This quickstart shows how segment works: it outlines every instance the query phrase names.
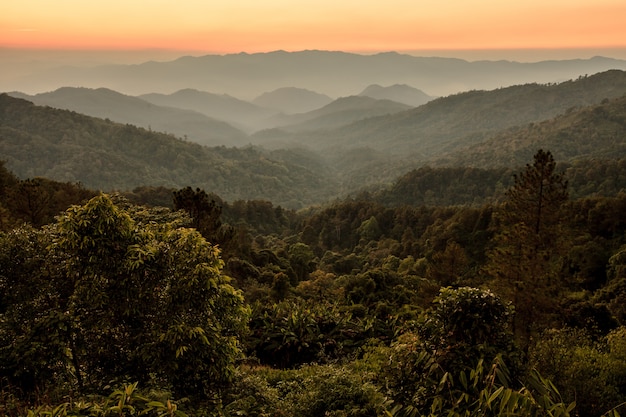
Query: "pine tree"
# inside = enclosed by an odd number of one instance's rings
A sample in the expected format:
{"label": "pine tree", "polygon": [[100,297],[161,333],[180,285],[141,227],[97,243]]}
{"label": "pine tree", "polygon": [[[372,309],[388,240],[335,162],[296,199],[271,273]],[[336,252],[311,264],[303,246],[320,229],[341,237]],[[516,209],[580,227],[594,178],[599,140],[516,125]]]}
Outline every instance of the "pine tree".
{"label": "pine tree", "polygon": [[533,164],[527,164],[525,170],[514,177],[514,184],[506,193],[507,199],[498,214],[499,228],[494,238],[494,246],[489,255],[487,272],[493,279],[492,284],[495,290],[515,304],[514,331],[525,345],[529,342],[534,327],[546,324],[557,310],[555,299],[560,287],[557,280],[560,260],[567,241],[563,224],[564,217],[563,208],[568,199],[567,184],[563,174],[556,172],[556,164],[550,151],[539,150],[535,155]]}

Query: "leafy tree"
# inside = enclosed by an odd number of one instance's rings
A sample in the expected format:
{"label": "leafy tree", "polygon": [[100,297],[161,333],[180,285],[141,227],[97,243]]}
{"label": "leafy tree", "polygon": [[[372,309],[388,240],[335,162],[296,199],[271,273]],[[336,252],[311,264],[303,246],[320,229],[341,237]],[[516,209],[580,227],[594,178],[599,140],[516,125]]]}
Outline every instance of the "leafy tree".
{"label": "leafy tree", "polygon": [[373,216],[363,222],[362,222],[358,229],[358,234],[359,232],[360,237],[366,241],[376,240],[380,239],[381,231],[377,218]]}
{"label": "leafy tree", "polygon": [[533,416],[568,416],[574,404],[566,405],[552,383],[534,371],[525,376],[520,372],[518,352],[512,342],[512,335],[508,329],[508,318],[512,310],[495,295],[489,291],[466,287],[457,289],[444,288],[424,315],[415,332],[408,332],[400,336],[391,346],[387,362],[382,366],[380,374],[394,401],[393,415],[404,416],[471,416],[475,415],[494,416],[514,415]]}
{"label": "leafy tree", "polygon": [[194,190],[190,187],[187,187],[173,192],[174,210],[184,210],[188,213],[192,220],[192,227],[202,233],[205,238],[212,242],[217,243],[218,231],[221,225],[220,217],[222,209],[214,200],[210,199],[208,195],[204,190],[197,188]]}
{"label": "leafy tree", "polygon": [[[315,270],[314,255],[309,246],[303,243],[297,243],[290,246],[288,253],[289,253],[289,262],[295,273],[297,281],[299,282],[307,279],[309,273],[313,272]],[[293,283],[295,287],[298,283]]]}
{"label": "leafy tree", "polygon": [[439,294],[433,301],[431,308],[425,311],[418,328],[418,333],[426,349],[434,353],[439,364],[448,371],[453,372],[472,365],[481,357],[489,363],[500,353],[510,366],[518,366],[518,353],[509,329],[512,307],[490,291],[467,287],[456,288],[442,288]]}
{"label": "leafy tree", "polygon": [[13,188],[10,196],[12,209],[16,216],[25,221],[37,227],[41,226],[51,220],[47,216],[48,207],[51,202],[51,197],[48,193],[44,191],[39,179],[27,179],[29,180],[20,181],[15,188]]}
{"label": "leafy tree", "polygon": [[287,299],[271,305],[255,304],[250,325],[249,349],[263,363],[283,369],[296,367],[308,363],[335,359],[345,354],[345,350],[350,350],[369,335],[370,327],[366,320],[355,319],[344,311],[335,303],[327,301],[322,303],[292,299]]}
{"label": "leafy tree", "polygon": [[263,417],[312,417],[323,416],[346,417],[372,417],[386,415],[388,403],[381,389],[372,380],[372,375],[349,365],[308,365],[292,370],[278,370],[267,368],[240,369],[240,376],[227,393],[224,410],[226,416],[253,415]]}
{"label": "leafy tree", "polygon": [[508,416],[549,417],[568,417],[576,403],[565,403],[551,381],[543,377],[536,371],[532,372],[521,387],[512,379],[508,369],[498,356],[489,364],[480,359],[474,367],[455,372],[449,372],[439,366],[434,358],[424,351],[417,351],[409,344],[399,344],[392,347],[392,353],[387,370],[387,375],[405,375],[413,372],[421,376],[418,385],[407,385],[403,396],[395,396],[391,415],[403,417],[423,417],[450,416],[454,417],[475,416],[501,417]]}
{"label": "leafy tree", "polygon": [[428,277],[443,286],[448,286],[462,282],[464,275],[467,273],[469,261],[464,249],[457,243],[449,240],[444,251],[433,254],[432,258],[428,265]]}
{"label": "leafy tree", "polygon": [[47,255],[47,249],[52,243],[50,234],[27,225],[0,236],[0,374],[5,381],[21,390],[28,395],[39,390],[44,392],[48,382],[61,384],[69,379],[74,380],[71,376],[69,358],[66,354],[68,342],[69,318],[60,304],[71,290],[66,284]]}
{"label": "leafy tree", "polygon": [[[28,351],[39,352],[43,347],[41,337],[53,335],[59,350],[46,353],[46,361],[24,356],[3,355],[0,370],[10,378],[19,377],[19,370],[31,368],[36,387],[56,383],[41,377],[55,372],[56,367],[67,370],[64,382],[88,388],[102,386],[112,379],[130,379],[151,383],[164,380],[177,394],[202,396],[211,394],[231,379],[235,361],[241,353],[238,341],[245,329],[248,313],[240,293],[230,286],[228,277],[221,274],[222,262],[217,248],[211,245],[195,230],[182,227],[188,220],[168,210],[148,210],[114,203],[107,195],[99,195],[83,206],[72,206],[55,224],[39,233],[50,243],[35,257],[30,250],[20,249],[16,259],[3,258],[2,271],[11,262],[31,263],[37,260],[25,282],[20,279],[27,270],[15,268],[20,273],[3,273],[3,286],[10,294],[23,287],[20,298],[4,300],[1,352],[11,352],[9,346],[19,343]],[[16,328],[6,315],[20,305],[36,312],[23,317],[22,328]],[[24,240],[3,240],[5,254],[22,247]],[[28,293],[24,285],[33,286]]]}
{"label": "leafy tree", "polygon": [[576,414],[585,416],[599,417],[616,407],[623,407],[626,396],[626,328],[622,327],[611,331],[607,336],[595,341],[584,330],[569,328],[545,331],[532,350],[530,357],[531,365],[541,370],[544,375],[552,380],[566,401],[576,401]]}

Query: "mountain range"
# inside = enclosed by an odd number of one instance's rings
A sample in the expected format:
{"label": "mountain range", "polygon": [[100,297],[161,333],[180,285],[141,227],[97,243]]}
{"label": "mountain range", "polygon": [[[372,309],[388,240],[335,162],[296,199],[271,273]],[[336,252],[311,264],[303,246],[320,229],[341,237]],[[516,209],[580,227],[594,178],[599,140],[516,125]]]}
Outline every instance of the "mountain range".
{"label": "mountain range", "polygon": [[[612,70],[557,84],[541,84],[533,83],[508,87],[489,91],[471,91],[436,99],[416,108],[388,115],[368,118],[335,129],[294,135],[281,135],[282,142],[290,141],[301,146],[305,145],[320,151],[368,147],[394,155],[409,155],[416,161],[429,162],[442,153],[482,141],[499,131],[512,127],[549,119],[569,110],[598,103],[605,99],[615,98],[626,94],[626,71]],[[263,135],[263,141],[271,138],[267,135]]]}
{"label": "mountain range", "polygon": [[75,111],[83,114],[115,121],[121,123],[127,123],[155,131],[171,133],[181,138],[185,138],[200,144],[210,146],[226,145],[233,146],[240,146],[246,144],[247,136],[244,132],[223,121],[212,118],[196,111],[172,107],[166,107],[153,104],[140,98],[129,96],[104,88],[93,89],[85,88],[64,87],[52,92],[29,95],[17,92],[10,93],[12,96],[28,100],[36,104]]}
{"label": "mountain range", "polygon": [[453,58],[419,57],[392,52],[366,55],[332,51],[305,51],[295,52],[275,51],[266,53],[189,56],[170,61],[160,62],[152,61],[131,65],[100,65],[89,67],[75,67],[67,66],[39,69],[34,63],[30,72],[15,76],[0,76],[0,91],[46,92],[66,86],[97,88],[104,87],[130,95],[153,93],[169,94],[182,89],[190,89],[228,95],[249,101],[264,93],[285,87],[295,87],[309,90],[335,98],[354,95],[374,84],[385,86],[405,84],[421,90],[431,96],[444,96],[470,90],[489,90],[519,84],[560,82],[611,69],[626,69],[626,61],[601,57],[587,59],[557,60],[528,63],[508,61],[467,61]]}
{"label": "mountain range", "polygon": [[[105,190],[128,189],[143,185],[175,187],[201,187],[230,201],[237,199],[266,199],[290,208],[300,208],[344,195],[388,187],[402,174],[426,165],[489,168],[524,166],[538,148],[550,149],[559,162],[584,166],[584,160],[626,158],[626,71],[611,70],[560,83],[532,83],[482,91],[469,91],[435,99],[417,107],[390,101],[360,96],[343,97],[311,112],[281,116],[286,125],[248,135],[236,130],[248,147],[206,147],[180,137],[109,120],[91,117],[72,111],[37,106],[27,101],[4,94],[0,103],[0,150],[9,168],[21,177],[43,176],[62,181],[80,181],[86,186]],[[156,106],[141,99],[106,90],[62,89],[63,93],[92,92],[133,102],[137,100]],[[363,118],[365,109],[384,108],[387,113]],[[348,113],[360,109],[359,117],[350,123]],[[205,96],[192,91],[182,91],[192,95]]]}
{"label": "mountain range", "polygon": [[[221,95],[189,89],[182,90],[169,95],[154,93],[133,97],[105,88],[92,89],[87,88],[63,87],[52,92],[30,95],[19,92],[10,92],[12,96],[28,100],[36,104],[75,111],[80,113],[168,133],[206,146],[240,146],[247,143],[247,134],[259,130],[277,127],[289,126],[289,130],[307,130],[319,128],[337,127],[372,116],[392,113],[408,109],[408,105],[384,99],[370,98],[364,91],[361,95],[333,100],[329,97],[308,90],[293,88],[284,88],[263,94],[252,102],[237,99],[227,95]],[[396,95],[420,94],[419,90],[407,86],[391,87]],[[384,97],[386,89],[382,87],[376,91]],[[309,111],[300,113],[304,108]]]}

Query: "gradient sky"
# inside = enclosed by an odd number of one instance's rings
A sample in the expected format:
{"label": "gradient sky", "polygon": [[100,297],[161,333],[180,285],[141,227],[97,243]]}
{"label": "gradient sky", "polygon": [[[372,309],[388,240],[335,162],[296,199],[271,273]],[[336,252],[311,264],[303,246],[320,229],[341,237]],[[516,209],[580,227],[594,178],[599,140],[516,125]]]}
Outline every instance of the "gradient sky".
{"label": "gradient sky", "polygon": [[281,49],[291,51],[309,49],[340,50],[358,52],[464,49],[569,48],[602,48],[626,46],[626,0],[530,0],[518,1],[496,0],[314,0],[47,0],[3,0],[0,5],[0,47],[22,48],[79,49],[165,49],[214,53],[261,52]]}

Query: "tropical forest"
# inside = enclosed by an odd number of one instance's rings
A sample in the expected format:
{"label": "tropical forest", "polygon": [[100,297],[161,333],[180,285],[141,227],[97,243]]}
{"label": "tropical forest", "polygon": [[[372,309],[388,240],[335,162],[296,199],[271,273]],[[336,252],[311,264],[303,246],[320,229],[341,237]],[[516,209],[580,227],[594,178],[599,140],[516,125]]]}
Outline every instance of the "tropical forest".
{"label": "tropical forest", "polygon": [[[97,116],[13,94],[0,94],[0,416],[430,417],[495,416],[618,417],[626,411],[626,72],[613,70],[558,83],[528,84],[459,93],[414,106],[376,102],[386,110],[373,116],[372,101],[341,102],[340,110],[362,115],[342,124],[326,115],[320,119],[299,117],[295,122],[237,135],[249,144],[234,146],[200,144],[190,137]],[[115,96],[111,91],[81,89],[82,94]]]}

